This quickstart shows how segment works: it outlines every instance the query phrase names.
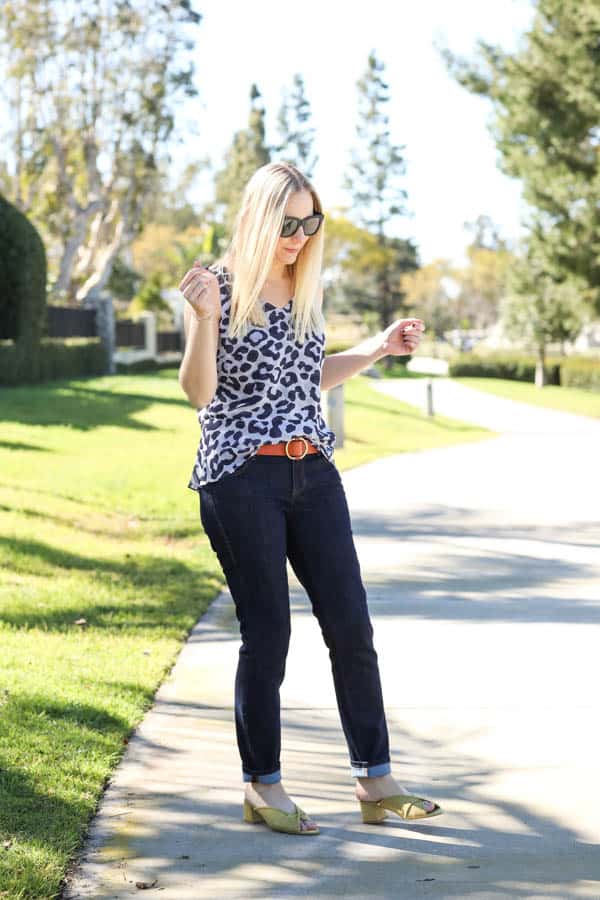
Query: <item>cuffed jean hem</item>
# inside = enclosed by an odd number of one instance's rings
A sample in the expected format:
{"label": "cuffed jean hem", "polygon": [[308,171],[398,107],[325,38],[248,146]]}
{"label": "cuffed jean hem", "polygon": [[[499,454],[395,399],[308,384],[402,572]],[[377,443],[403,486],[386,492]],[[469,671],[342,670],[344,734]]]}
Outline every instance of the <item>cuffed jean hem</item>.
{"label": "cuffed jean hem", "polygon": [[379,776],[391,773],[391,763],[387,762],[371,766],[367,764],[360,764],[355,762],[351,762],[351,775],[354,777],[372,777]]}
{"label": "cuffed jean hem", "polygon": [[268,774],[254,775],[249,773],[243,772],[243,778],[244,782],[257,782],[270,784],[278,782],[281,780],[281,770],[276,770],[278,771]]}

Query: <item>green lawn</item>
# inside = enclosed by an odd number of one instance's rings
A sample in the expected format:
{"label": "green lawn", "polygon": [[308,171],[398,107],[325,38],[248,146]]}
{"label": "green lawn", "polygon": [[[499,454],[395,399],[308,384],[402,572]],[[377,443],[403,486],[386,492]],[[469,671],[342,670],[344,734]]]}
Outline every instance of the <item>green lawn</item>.
{"label": "green lawn", "polygon": [[[174,369],[155,374],[85,379],[1,391],[0,493],[0,842],[0,896],[16,900],[55,897],[69,864],[77,852],[107,780],[123,754],[128,739],[173,664],[188,633],[223,584],[223,576],[199,521],[197,495],[187,488],[199,435],[195,413],[180,391]],[[413,409],[373,391],[368,378],[356,377],[345,383],[347,445],[334,456],[341,470],[383,455],[483,438],[490,432],[437,418],[431,421]]]}
{"label": "green lawn", "polygon": [[600,393],[581,389],[558,386],[547,386],[542,389],[538,389],[532,384],[518,381],[487,378],[475,378],[466,377],[453,379],[459,383],[506,398],[538,406],[594,417],[600,417]]}
{"label": "green lawn", "polygon": [[480,439],[492,435],[488,431],[463,423],[437,416],[431,419],[415,407],[400,402],[373,389],[370,379],[363,376],[357,376],[344,383],[345,431],[344,449],[335,450],[335,462],[340,470],[348,469],[387,455],[436,447]]}

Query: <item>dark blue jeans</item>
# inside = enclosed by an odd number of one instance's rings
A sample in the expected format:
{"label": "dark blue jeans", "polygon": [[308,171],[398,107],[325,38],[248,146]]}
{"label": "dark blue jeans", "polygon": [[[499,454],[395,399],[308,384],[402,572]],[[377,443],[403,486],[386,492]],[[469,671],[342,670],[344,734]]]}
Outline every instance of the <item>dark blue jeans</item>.
{"label": "dark blue jeans", "polygon": [[244,781],[276,782],[280,780],[280,687],[283,681],[291,629],[286,558],[309,597],[330,656],[338,708],[349,751],[351,776],[370,777],[391,772],[388,737],[377,658],[364,585],[354,544],[346,496],[337,467],[320,452],[293,461],[285,456],[254,455],[234,472],[200,488],[200,518],[221,565],[234,602],[242,639],[235,682],[235,725]]}

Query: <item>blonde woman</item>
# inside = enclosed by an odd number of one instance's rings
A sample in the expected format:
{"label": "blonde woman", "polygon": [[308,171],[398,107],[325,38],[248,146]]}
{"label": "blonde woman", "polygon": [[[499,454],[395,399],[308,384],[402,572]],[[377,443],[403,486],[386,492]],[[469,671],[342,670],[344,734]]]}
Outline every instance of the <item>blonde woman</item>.
{"label": "blonde woman", "polygon": [[387,354],[410,354],[417,346],[424,327],[421,319],[399,319],[383,332],[352,349],[325,357],[321,280],[324,234],[322,205],[313,184],[293,165],[271,162],[257,170],[246,185],[230,243],[223,257],[206,269],[196,263],[178,285],[185,298],[186,347],[179,374],[179,384],[198,412],[201,432],[197,458],[187,487],[199,493],[201,522],[226,576],[240,626],[241,644],[235,682],[235,725],[244,785],[243,819],[293,834],[318,835],[319,827],[287,794],[280,779],[280,687],[283,680],[290,635],[290,612],[286,563],[288,559],[310,600],[330,655],[338,708],[350,758],[350,769],[364,822],[380,822],[388,809],[407,819],[427,818],[442,812],[438,804],[407,794],[392,776],[387,728],[373,634],[342,481],[333,459],[335,436],[322,417],[320,390],[332,388]]}

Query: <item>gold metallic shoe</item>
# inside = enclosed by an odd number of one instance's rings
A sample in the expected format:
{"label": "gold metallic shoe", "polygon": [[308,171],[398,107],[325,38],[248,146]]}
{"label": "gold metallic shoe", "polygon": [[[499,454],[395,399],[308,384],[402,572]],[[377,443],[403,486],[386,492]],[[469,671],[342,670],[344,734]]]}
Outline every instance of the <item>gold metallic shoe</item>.
{"label": "gold metallic shoe", "polygon": [[[443,811],[440,806],[428,800],[409,794],[399,794],[384,798],[378,801],[359,801],[362,815],[363,822],[367,824],[379,824],[386,818],[386,810],[392,811],[403,819],[414,821],[441,815]],[[426,803],[433,804],[434,808],[430,811],[425,808]]]}
{"label": "gold metallic shoe", "polygon": [[310,817],[296,804],[294,812],[286,813],[278,809],[270,807],[255,807],[245,798],[243,807],[244,821],[253,824],[263,822],[272,830],[291,834],[312,835],[321,833],[319,828],[301,829],[301,821],[308,821]]}

